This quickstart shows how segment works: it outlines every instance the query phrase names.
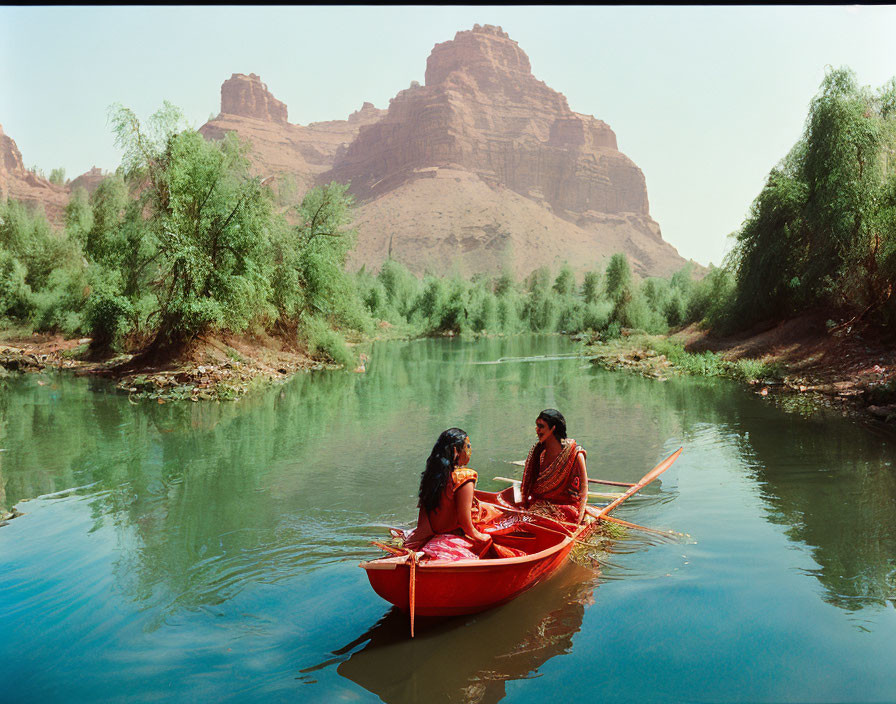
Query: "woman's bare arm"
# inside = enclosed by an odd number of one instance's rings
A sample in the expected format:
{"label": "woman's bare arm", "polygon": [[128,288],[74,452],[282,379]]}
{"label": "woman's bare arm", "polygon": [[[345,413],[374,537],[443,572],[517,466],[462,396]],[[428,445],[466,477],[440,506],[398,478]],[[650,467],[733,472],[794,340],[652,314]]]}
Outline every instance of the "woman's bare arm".
{"label": "woman's bare arm", "polygon": [[577,470],[579,475],[580,485],[582,487],[579,508],[578,522],[581,523],[585,514],[588,496],[588,484],[587,473],[584,454],[578,453],[576,460]]}
{"label": "woman's bare arm", "polygon": [[474,481],[468,481],[456,490],[455,495],[455,502],[458,524],[467,536],[476,541],[487,541],[489,536],[477,530],[473,524],[471,513],[474,494]]}

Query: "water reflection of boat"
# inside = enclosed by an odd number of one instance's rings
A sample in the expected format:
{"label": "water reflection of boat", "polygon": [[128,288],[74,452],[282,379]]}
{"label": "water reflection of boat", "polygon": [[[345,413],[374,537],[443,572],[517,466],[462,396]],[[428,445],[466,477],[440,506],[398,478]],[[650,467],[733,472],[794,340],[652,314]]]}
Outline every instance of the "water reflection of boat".
{"label": "water reflection of boat", "polygon": [[337,673],[390,703],[426,701],[437,702],[496,702],[505,697],[505,682],[538,676],[538,669],[551,658],[571,651],[574,634],[580,630],[586,605],[592,603],[597,576],[594,571],[568,562],[555,576],[502,608],[470,617],[420,620],[418,637],[412,641],[407,638],[407,616],[394,606],[373,626],[360,637],[333,653],[334,657],[321,665],[303,670],[305,674],[338,663]]}

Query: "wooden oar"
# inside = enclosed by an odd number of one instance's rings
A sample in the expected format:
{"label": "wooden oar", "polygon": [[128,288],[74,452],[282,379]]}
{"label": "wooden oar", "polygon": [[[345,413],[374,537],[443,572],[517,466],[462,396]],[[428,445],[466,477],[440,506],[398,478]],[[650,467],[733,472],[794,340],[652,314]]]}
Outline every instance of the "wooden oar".
{"label": "wooden oar", "polygon": [[643,477],[633,486],[621,496],[600,510],[594,517],[600,519],[654,480],[674,463],[683,450],[683,446],[661,462]]}
{"label": "wooden oar", "polygon": [[608,485],[617,486],[621,486],[630,487],[635,485],[631,483],[614,481],[589,478],[587,482],[591,483]]}
{"label": "wooden oar", "polygon": [[671,530],[667,531],[651,528],[620,519],[609,515],[605,515],[597,517],[599,512],[597,508],[590,505],[586,507],[586,513],[590,516],[594,517],[598,520],[612,522],[630,528],[667,537],[682,535]]}
{"label": "wooden oar", "polygon": [[[608,492],[604,493],[598,492],[587,492],[588,498],[594,498],[615,499],[624,495],[621,493],[614,493]],[[513,484],[519,484],[521,480],[498,476],[497,476],[493,478],[496,481],[501,481]]]}
{"label": "wooden oar", "polygon": [[[616,486],[621,486],[630,487],[635,485],[631,483],[614,481],[589,478],[587,482],[592,483]],[[518,466],[525,466],[525,461],[519,460],[521,461],[508,461],[508,463]],[[519,481],[518,479],[513,481]]]}

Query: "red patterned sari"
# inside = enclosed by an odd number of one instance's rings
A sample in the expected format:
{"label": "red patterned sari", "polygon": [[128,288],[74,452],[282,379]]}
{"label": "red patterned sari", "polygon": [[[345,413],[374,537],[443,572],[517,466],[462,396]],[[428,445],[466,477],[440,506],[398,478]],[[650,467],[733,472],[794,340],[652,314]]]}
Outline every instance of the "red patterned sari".
{"label": "red patterned sari", "polygon": [[564,521],[577,522],[582,499],[587,493],[587,484],[583,487],[577,465],[577,459],[580,453],[585,459],[587,452],[572,439],[564,439],[561,443],[562,449],[555,459],[547,466],[541,467],[541,457],[543,448],[540,443],[533,446],[526,460],[523,474],[521,490],[524,498],[531,497],[530,511]]}
{"label": "red patterned sari", "polygon": [[[455,493],[461,486],[471,481],[475,484],[478,477],[474,470],[467,468],[458,468],[452,472],[440,499],[439,505],[430,512],[421,511],[417,527],[405,537],[404,547],[422,551],[432,559],[448,560],[479,559],[479,553],[486,546],[476,543],[465,535],[459,526],[455,501]],[[502,514],[497,508],[482,504],[474,497],[471,509],[471,520],[477,528],[492,521]]]}

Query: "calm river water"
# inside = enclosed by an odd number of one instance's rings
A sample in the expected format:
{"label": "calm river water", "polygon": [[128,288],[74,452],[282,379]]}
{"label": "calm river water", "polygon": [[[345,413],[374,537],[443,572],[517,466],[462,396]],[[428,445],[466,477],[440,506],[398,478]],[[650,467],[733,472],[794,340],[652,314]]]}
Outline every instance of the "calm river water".
{"label": "calm river water", "polygon": [[[18,507],[25,515],[0,528],[0,681],[6,702],[280,701],[495,702],[595,701],[608,697],[621,702],[896,702],[896,479],[893,441],[838,416],[803,418],[734,383],[689,378],[661,382],[594,369],[565,337],[525,336],[488,341],[432,340],[375,344],[367,373],[309,373],[236,404],[132,404],[103,383],[57,375],[32,375],[0,381],[0,508]],[[590,476],[633,482],[680,445],[685,451],[669,472],[616,512],[622,518],[688,535],[671,541],[629,532],[591,566],[573,564],[515,601],[485,614],[418,626],[418,638],[409,641],[407,619],[374,594],[358,561],[380,554],[367,543],[415,517],[415,491],[423,462],[440,430],[457,425],[469,432],[482,489],[502,488],[492,477],[515,475],[534,438],[534,418],[543,407],[557,407],[566,415],[571,435],[587,448]]]}

